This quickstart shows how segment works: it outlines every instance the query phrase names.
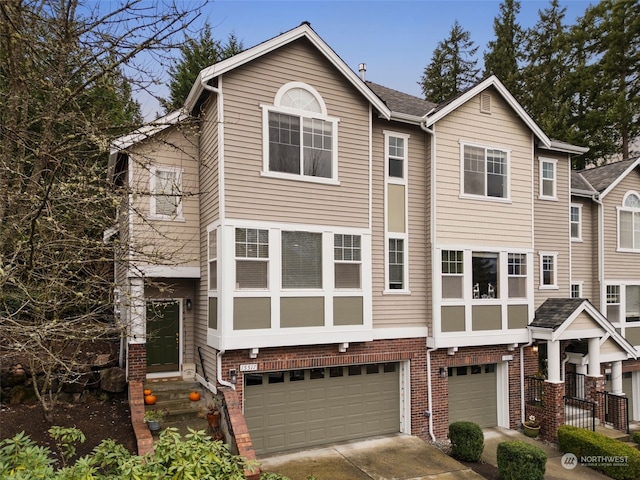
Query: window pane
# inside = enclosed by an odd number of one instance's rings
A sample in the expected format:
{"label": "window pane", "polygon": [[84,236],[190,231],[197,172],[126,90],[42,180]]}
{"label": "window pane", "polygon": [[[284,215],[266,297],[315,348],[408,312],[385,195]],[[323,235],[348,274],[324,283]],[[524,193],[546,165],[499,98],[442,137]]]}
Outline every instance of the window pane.
{"label": "window pane", "polygon": [[498,150],[487,150],[487,196],[505,198],[507,195],[507,182],[506,159],[506,153]]}
{"label": "window pane", "polygon": [[360,275],[360,263],[335,263],[335,288],[361,288]]}
{"label": "window pane", "polygon": [[571,287],[571,298],[580,298],[580,285],[578,284],[572,284]]}
{"label": "window pane", "polygon": [[332,125],[328,122],[322,120],[306,118],[303,120],[304,138],[304,175],[332,178]]}
{"label": "window pane", "polygon": [[476,195],[485,195],[485,164],[484,149],[476,147],[464,146],[464,193]]}
{"label": "window pane", "polygon": [[217,261],[214,260],[209,262],[209,289],[212,290],[217,290]]}
{"label": "window pane", "polygon": [[268,242],[268,230],[263,230],[240,228],[235,228],[235,253],[236,257],[247,258],[262,258],[266,259],[269,257]]}
{"label": "window pane", "polygon": [[389,171],[388,173],[389,177],[403,178],[404,170],[404,163],[402,159],[389,158]]}
{"label": "window pane", "polygon": [[625,291],[626,297],[626,321],[630,322],[633,321],[640,321],[640,285],[631,285],[626,287]]}
{"label": "window pane", "polygon": [[404,247],[402,239],[389,239],[389,289],[404,289]]}
{"label": "window pane", "polygon": [[259,288],[263,289],[268,288],[268,262],[264,261],[254,261],[250,260],[246,261],[236,260],[236,288]]}
{"label": "window pane", "polygon": [[156,203],[155,214],[160,215],[172,216],[177,214],[179,197],[176,193],[179,193],[181,189],[178,183],[178,176],[176,171],[156,170],[155,197]]}
{"label": "window pane", "polygon": [[300,174],[300,118],[278,113],[269,112],[269,167],[270,171]]}
{"label": "window pane", "polygon": [[542,275],[543,273],[542,284],[545,285],[555,285],[555,260],[553,256],[545,255],[542,259]]}
{"label": "window pane", "polygon": [[477,299],[482,298],[484,299],[497,298],[498,294],[498,254],[494,253],[474,252],[472,255],[473,298]]}
{"label": "window pane", "polygon": [[510,277],[508,281],[509,283],[509,298],[526,298],[526,277]]}
{"label": "window pane", "polygon": [[629,194],[625,200],[624,205],[625,207],[636,208],[640,208],[640,199],[638,196],[634,194]]}
{"label": "window pane", "polygon": [[633,221],[633,213],[625,211],[620,211],[620,228],[619,226],[620,234],[620,248],[633,248],[633,231],[632,227]]}
{"label": "window pane", "polygon": [[322,288],[322,234],[318,233],[302,232],[282,232],[282,288]]}

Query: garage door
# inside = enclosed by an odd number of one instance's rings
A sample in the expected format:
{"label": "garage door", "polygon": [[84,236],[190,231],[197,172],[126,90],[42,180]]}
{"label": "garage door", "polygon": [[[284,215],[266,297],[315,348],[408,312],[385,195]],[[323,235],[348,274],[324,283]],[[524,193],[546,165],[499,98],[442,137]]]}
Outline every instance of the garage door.
{"label": "garage door", "polygon": [[497,426],[497,391],[496,364],[481,365],[454,367],[448,369],[448,387],[449,423],[460,421],[473,421],[483,428]]}
{"label": "garage door", "polygon": [[320,445],[370,436],[399,432],[399,365],[395,363],[377,364],[297,370],[254,374],[245,374],[244,401],[245,416],[255,452],[261,454],[277,452]]}

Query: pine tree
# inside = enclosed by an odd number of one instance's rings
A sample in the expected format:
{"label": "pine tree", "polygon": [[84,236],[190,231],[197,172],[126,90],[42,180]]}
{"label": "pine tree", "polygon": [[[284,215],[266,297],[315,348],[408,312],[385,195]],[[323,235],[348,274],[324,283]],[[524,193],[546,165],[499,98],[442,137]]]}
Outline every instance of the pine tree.
{"label": "pine tree", "polygon": [[483,76],[496,75],[512,94],[518,98],[520,93],[520,85],[519,62],[525,57],[520,46],[523,39],[523,30],[517,22],[516,17],[520,10],[520,2],[516,0],[504,0],[500,6],[500,15],[494,19],[494,26],[495,40],[490,41],[487,46],[489,50],[484,55],[484,64],[485,68]]}
{"label": "pine tree", "polygon": [[477,61],[474,57],[478,49],[470,37],[470,33],[462,28],[456,20],[448,37],[439,43],[433,53],[431,61],[426,67],[419,83],[426,98],[430,101],[439,103],[449,99],[471,86],[479,80],[478,74]]}
{"label": "pine tree", "polygon": [[244,48],[233,32],[228,36],[227,43],[223,45],[220,41],[213,39],[210,26],[207,22],[198,38],[185,37],[184,45],[180,48],[181,58],[169,68],[169,73],[171,77],[169,99],[162,99],[161,104],[167,113],[182,107],[200,71],[207,67],[241,52]]}

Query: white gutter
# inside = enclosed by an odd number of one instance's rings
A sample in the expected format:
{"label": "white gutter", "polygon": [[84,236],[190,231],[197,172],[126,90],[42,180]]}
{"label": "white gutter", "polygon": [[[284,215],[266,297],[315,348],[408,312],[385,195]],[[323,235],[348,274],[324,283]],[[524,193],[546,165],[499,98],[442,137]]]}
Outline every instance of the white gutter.
{"label": "white gutter", "polygon": [[604,234],[603,230],[604,226],[603,209],[604,207],[598,193],[592,194],[592,199],[598,206],[598,212],[597,219],[598,223],[597,232],[597,256],[598,254],[597,262],[600,297],[599,311],[603,313],[606,302],[606,288],[604,285]]}
{"label": "white gutter", "polygon": [[528,334],[529,338],[528,342],[520,347],[520,382],[521,404],[521,423],[524,423],[525,419],[525,407],[524,376],[524,348],[531,346],[533,343],[532,335],[532,331],[528,328]]}
{"label": "white gutter", "polygon": [[217,370],[217,382],[222,385],[232,388],[234,390],[236,390],[236,386],[230,382],[222,379],[222,356],[225,352],[225,350],[220,350],[217,354],[217,360],[216,364]]}
{"label": "white gutter", "polygon": [[429,414],[428,418],[429,422],[429,433],[431,440],[435,442],[436,438],[433,432],[433,412],[432,395],[431,372],[431,366],[430,353],[438,348],[427,348],[426,356],[427,362],[427,378],[428,396]]}

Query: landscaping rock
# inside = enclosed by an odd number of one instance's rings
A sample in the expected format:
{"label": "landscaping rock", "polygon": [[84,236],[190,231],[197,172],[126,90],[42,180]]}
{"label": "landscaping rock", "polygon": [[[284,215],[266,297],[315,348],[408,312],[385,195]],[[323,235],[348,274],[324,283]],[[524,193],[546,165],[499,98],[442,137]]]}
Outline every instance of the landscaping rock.
{"label": "landscaping rock", "polygon": [[114,393],[121,393],[125,391],[126,385],[126,374],[124,369],[117,367],[113,367],[100,371],[100,388],[104,391]]}

